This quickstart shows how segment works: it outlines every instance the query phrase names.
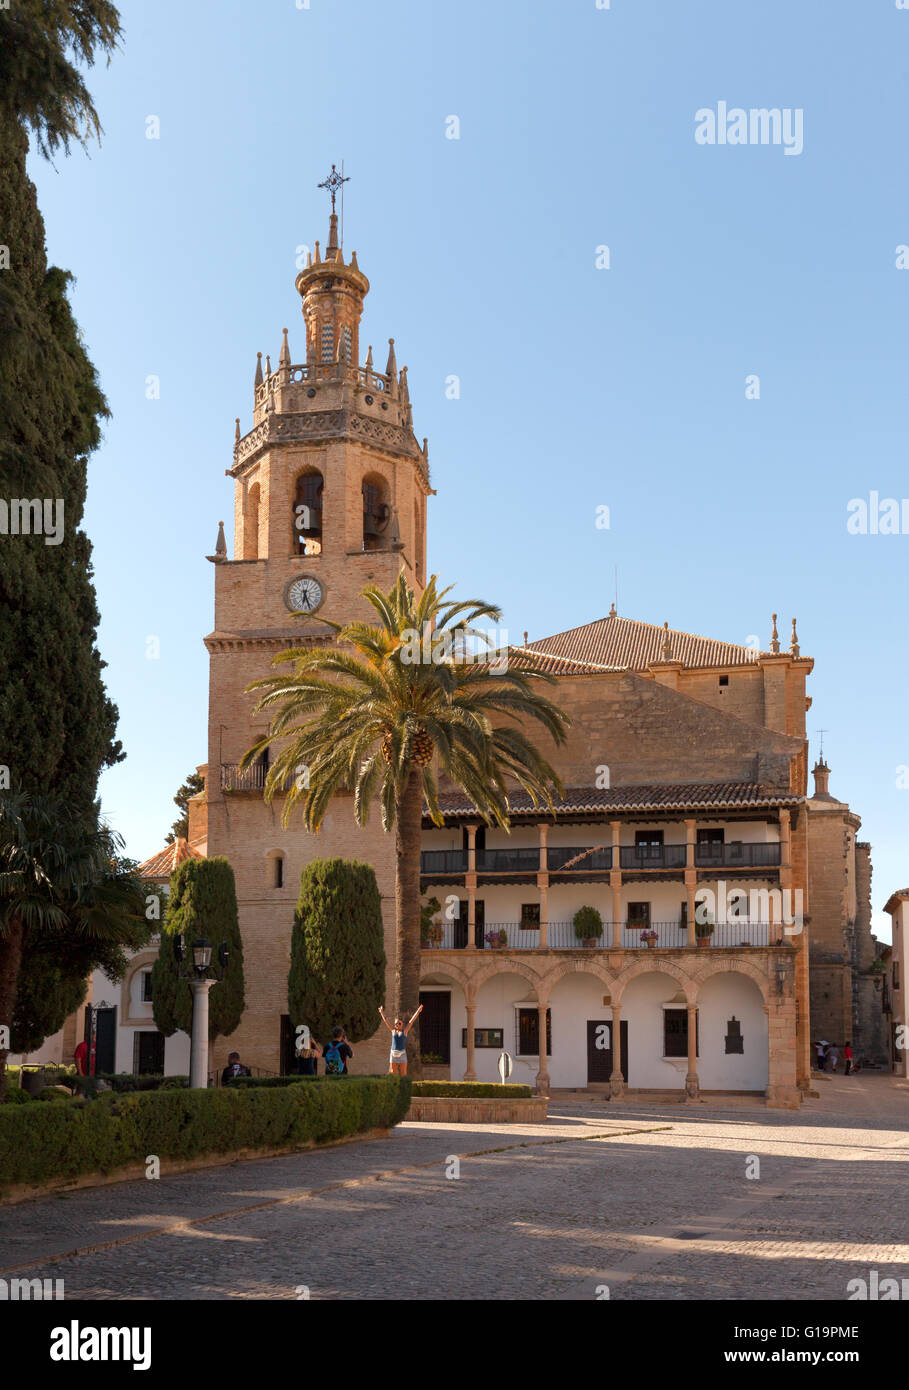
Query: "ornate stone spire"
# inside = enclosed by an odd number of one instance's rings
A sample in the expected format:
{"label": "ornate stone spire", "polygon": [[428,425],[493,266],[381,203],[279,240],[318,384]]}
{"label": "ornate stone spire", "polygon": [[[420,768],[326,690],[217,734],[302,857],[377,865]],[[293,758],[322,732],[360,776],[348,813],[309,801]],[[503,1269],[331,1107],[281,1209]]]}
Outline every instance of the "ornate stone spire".
{"label": "ornate stone spire", "polygon": [[794,657],[800,656],[800,650],[796,626],[796,619],[792,618],[792,633],[790,647],[790,654]]}
{"label": "ornate stone spire", "polygon": [[780,645],[777,627],[777,615],[775,612],[772,616],[772,628],[770,650],[772,654],[780,654]]}
{"label": "ornate stone spire", "polygon": [[389,338],[389,352],[385,369],[385,373],[389,380],[389,388],[390,394],[394,394],[397,380],[397,367],[394,346],[394,338]]}
{"label": "ornate stone spire", "polygon": [[239,417],[236,417],[235,426],[235,443],[239,443],[241,436],[240,425],[240,421]]}
{"label": "ornate stone spire", "polygon": [[668,622],[664,622],[663,628],[664,633],[661,656],[663,661],[672,661],[672,656],[671,644],[669,632]]}
{"label": "ornate stone spire", "polygon": [[257,352],[257,361],[254,382],[254,387],[257,387],[262,384],[263,380],[262,360],[262,352]]}
{"label": "ornate stone spire", "polygon": [[610,618],[617,618],[616,606],[614,602],[612,602],[610,608],[608,616]]}
{"label": "ornate stone spire", "polygon": [[226,541],[224,531],[224,522],[220,521],[214,554],[206,557],[211,563],[221,563],[226,562],[228,557]]}
{"label": "ornate stone spire", "polygon": [[284,328],[282,331],[283,336],[282,345],[279,358],[279,365],[283,367],[291,365],[291,358],[288,341],[288,329]]}

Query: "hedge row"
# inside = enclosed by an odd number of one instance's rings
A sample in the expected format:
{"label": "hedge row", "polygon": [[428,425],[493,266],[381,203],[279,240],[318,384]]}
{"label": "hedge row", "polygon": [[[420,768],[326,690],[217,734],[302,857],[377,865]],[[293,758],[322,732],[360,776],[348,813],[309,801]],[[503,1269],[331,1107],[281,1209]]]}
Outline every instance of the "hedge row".
{"label": "hedge row", "polygon": [[120,1093],[131,1093],[164,1089],[185,1088],[189,1087],[189,1076],[155,1074],[137,1075],[130,1073],[98,1073],[92,1076],[78,1075],[65,1079],[64,1084],[71,1084],[81,1093],[92,1093],[98,1081],[105,1081],[113,1092]]}
{"label": "hedge row", "polygon": [[161,1159],[183,1160],[205,1155],[229,1154],[244,1148],[265,1148],[327,1143],[359,1132],[396,1125],[406,1116],[410,1101],[410,1081],[404,1076],[346,1078],[343,1085],[334,1079],[314,1078],[310,1084],[277,1089],[224,1087],[219,1089],[155,1091],[125,1095],[108,1094],[91,1101],[73,1100],[61,1105],[14,1105],[0,1107],[0,1190],[18,1184],[36,1185],[57,1178],[72,1178],[96,1172],[109,1173],[128,1164],[144,1163],[151,1154]]}
{"label": "hedge row", "polygon": [[420,1081],[414,1080],[412,1084],[412,1095],[427,1097],[450,1097],[466,1099],[493,1097],[501,1099],[528,1098],[534,1094],[530,1085],[478,1082]]}

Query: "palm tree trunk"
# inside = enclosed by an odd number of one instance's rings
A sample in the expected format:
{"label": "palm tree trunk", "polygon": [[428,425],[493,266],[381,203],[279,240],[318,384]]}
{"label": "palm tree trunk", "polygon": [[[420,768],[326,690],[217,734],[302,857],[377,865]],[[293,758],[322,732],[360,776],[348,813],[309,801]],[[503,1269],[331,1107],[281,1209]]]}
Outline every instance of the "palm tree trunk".
{"label": "palm tree trunk", "polygon": [[[15,920],[10,923],[6,936],[0,936],[0,1024],[11,1030],[13,1014],[16,1002],[25,933],[23,925],[20,921]],[[0,1099],[5,1095],[6,1085],[6,1066],[9,1049],[4,1046],[0,1048]],[[0,1035],[0,1040],[4,1040],[7,1035]]]}
{"label": "palm tree trunk", "polygon": [[[395,894],[396,916],[396,948],[394,1010],[406,1023],[418,1007],[421,963],[420,914],[420,870],[422,803],[422,774],[419,768],[412,764],[407,784],[396,792],[396,875]],[[419,1079],[422,1075],[419,1018],[408,1035],[408,1073]]]}

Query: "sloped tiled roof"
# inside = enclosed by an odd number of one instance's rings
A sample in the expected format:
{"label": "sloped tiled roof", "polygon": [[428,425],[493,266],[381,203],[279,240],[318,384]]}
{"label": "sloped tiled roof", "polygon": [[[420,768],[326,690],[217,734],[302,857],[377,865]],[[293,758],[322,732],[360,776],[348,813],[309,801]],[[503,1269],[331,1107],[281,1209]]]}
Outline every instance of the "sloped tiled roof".
{"label": "sloped tiled roof", "polygon": [[[641,812],[718,808],[790,806],[799,804],[804,798],[790,792],[769,791],[753,783],[726,782],[709,784],[677,784],[631,785],[605,789],[586,787],[567,788],[564,796],[554,798],[555,813]],[[476,814],[476,809],[467,797],[458,792],[439,796],[440,809],[446,817]],[[548,814],[547,808],[534,808],[530,796],[521,790],[509,796],[509,814]]]}
{"label": "sloped tiled roof", "polygon": [[179,838],[139,865],[138,874],[145,878],[157,880],[168,879],[175,868],[187,859],[202,859],[204,856],[194,849],[185,838]]}
{"label": "sloped tiled roof", "polygon": [[[559,660],[580,663],[593,669],[645,670],[650,663],[665,660],[663,653],[666,632],[662,626],[615,616],[609,616],[531,643],[517,650],[543,655],[554,660],[548,668],[553,675],[559,672]],[[757,653],[747,646],[729,643],[669,629],[670,659],[691,667],[746,665],[754,661]]]}

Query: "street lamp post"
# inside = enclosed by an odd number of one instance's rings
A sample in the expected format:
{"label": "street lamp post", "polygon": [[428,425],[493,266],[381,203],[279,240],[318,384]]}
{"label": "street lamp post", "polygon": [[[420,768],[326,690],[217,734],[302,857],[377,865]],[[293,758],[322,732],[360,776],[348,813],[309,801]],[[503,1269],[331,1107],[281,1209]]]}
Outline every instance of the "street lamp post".
{"label": "street lamp post", "polygon": [[[192,962],[178,971],[180,978],[188,980],[193,998],[190,1062],[190,1088],[208,1088],[209,1031],[209,990],[213,984],[223,980],[229,957],[227,943],[222,941],[218,949],[220,973],[211,974],[212,945],[204,937],[194,941],[191,948]],[[187,960],[183,934],[174,937],[174,954],[179,968]]]}

